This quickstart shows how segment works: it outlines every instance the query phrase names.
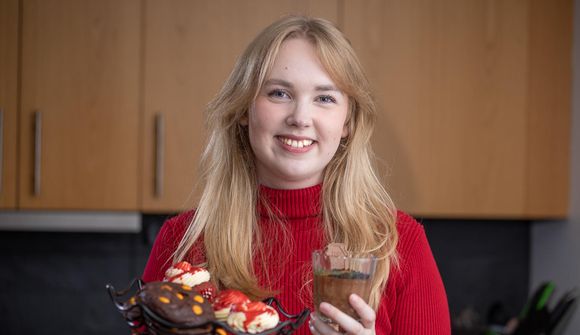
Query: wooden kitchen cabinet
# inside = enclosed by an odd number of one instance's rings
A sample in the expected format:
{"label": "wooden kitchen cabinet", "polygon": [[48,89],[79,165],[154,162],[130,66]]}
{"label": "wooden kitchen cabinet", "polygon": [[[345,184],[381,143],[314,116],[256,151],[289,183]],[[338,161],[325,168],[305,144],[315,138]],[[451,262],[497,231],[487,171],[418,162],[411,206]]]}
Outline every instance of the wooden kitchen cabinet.
{"label": "wooden kitchen cabinet", "polygon": [[572,0],[499,1],[495,0],[323,1],[255,1],[69,0],[0,0],[0,107],[3,111],[3,122],[0,208],[79,210],[139,210],[151,213],[175,212],[193,207],[196,201],[197,166],[205,138],[203,109],[223,84],[241,51],[261,28],[287,13],[302,13],[325,17],[339,24],[359,54],[373,86],[380,111],[373,144],[384,165],[389,189],[399,207],[419,216],[477,218],[553,218],[567,215],[568,191],[572,7]]}
{"label": "wooden kitchen cabinet", "polygon": [[386,167],[388,187],[398,206],[416,215],[430,217],[543,218],[562,217],[567,214],[568,198],[569,139],[572,26],[572,0],[546,1],[463,1],[457,0],[399,1],[345,1],[342,26],[357,51],[370,77],[378,102],[380,114],[374,137],[374,147]]}
{"label": "wooden kitchen cabinet", "polygon": [[18,77],[18,34],[19,0],[0,0],[0,209],[16,209],[17,143],[17,99]]}
{"label": "wooden kitchen cabinet", "polygon": [[287,13],[301,13],[324,17],[335,22],[339,16],[338,0],[314,1],[267,1],[175,1],[147,0],[144,25],[145,29],[144,92],[143,169],[141,189],[142,210],[146,212],[179,211],[190,208],[196,203],[196,194],[191,192],[198,181],[197,168],[206,133],[204,127],[204,107],[218,91],[233,67],[236,58],[256,34],[268,24]]}
{"label": "wooden kitchen cabinet", "polygon": [[141,2],[137,0],[52,0],[23,0],[22,5],[22,68],[21,77],[19,205],[21,209],[89,210],[94,209],[119,210],[136,210],[138,206],[137,196],[139,169],[139,106]]}

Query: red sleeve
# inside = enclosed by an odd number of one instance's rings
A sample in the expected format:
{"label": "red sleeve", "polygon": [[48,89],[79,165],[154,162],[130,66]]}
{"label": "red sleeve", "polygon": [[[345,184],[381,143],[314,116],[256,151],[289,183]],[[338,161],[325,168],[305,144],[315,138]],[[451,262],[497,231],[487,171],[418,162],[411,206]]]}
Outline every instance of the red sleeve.
{"label": "red sleeve", "polygon": [[142,278],[145,282],[158,281],[162,280],[165,272],[172,263],[173,254],[182,238],[193,216],[193,212],[185,212],[166,221],[162,226],[157,236],[149,256]]}
{"label": "red sleeve", "polygon": [[401,213],[398,216],[398,226],[400,234],[400,241],[398,246],[400,261],[400,271],[399,282],[396,289],[397,293],[396,309],[391,319],[393,334],[400,335],[420,335],[424,334],[437,335],[451,335],[449,309],[445,289],[422,225],[407,214]]}

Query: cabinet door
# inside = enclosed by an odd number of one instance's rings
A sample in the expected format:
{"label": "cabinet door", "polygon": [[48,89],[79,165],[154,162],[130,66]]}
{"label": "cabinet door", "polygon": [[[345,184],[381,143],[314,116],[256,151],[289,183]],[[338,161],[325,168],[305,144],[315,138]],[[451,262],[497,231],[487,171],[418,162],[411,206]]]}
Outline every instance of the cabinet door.
{"label": "cabinet door", "polygon": [[16,209],[16,181],[17,161],[16,157],[17,129],[17,112],[18,64],[18,30],[19,4],[18,0],[0,0],[0,208],[5,209]]}
{"label": "cabinet door", "polygon": [[27,0],[23,2],[22,25],[22,78],[20,136],[20,188],[19,195],[21,208],[42,209],[82,209],[133,210],[137,209],[138,163],[140,38],[140,20],[141,6],[139,0],[55,0],[51,1]]}
{"label": "cabinet door", "polygon": [[175,1],[147,0],[146,4],[145,27],[146,31],[145,54],[145,64],[143,154],[142,208],[146,212],[178,211],[194,206],[197,197],[192,191],[197,181],[197,168],[205,137],[203,114],[204,107],[218,91],[232,68],[237,57],[256,34],[270,23],[287,13],[301,13],[324,17],[336,23],[338,15],[337,0],[315,1],[270,1],[266,0],[252,1]]}
{"label": "cabinet door", "polygon": [[527,100],[526,193],[524,213],[526,217],[537,218],[554,218],[568,216],[570,179],[570,139],[572,80],[572,61],[574,0],[558,0],[554,1],[532,0],[530,3],[529,18],[528,95]]}
{"label": "cabinet door", "polygon": [[[546,94],[539,89],[529,92],[529,75],[537,69],[530,64],[530,52],[537,52],[540,48],[530,49],[530,26],[535,24],[530,18],[531,11],[529,1],[468,1],[448,0],[426,1],[345,1],[344,27],[368,72],[378,100],[380,116],[375,132],[374,148],[388,167],[388,183],[390,191],[400,207],[415,214],[429,216],[494,217],[527,217],[529,192],[534,191],[546,199],[553,196],[538,188],[531,189],[532,182],[527,175],[532,164],[551,164],[538,158],[530,161],[530,138],[539,143],[546,132],[530,126],[530,96]],[[535,216],[564,215],[566,206],[561,204],[535,212]],[[569,131],[559,122],[570,111],[560,104],[555,112],[558,120],[556,133]],[[566,63],[565,50],[558,48],[555,53],[541,59]],[[556,82],[544,83],[546,89],[548,85],[566,86],[564,78],[554,75]],[[555,181],[559,193],[568,178],[558,177]],[[549,142],[558,142],[567,147],[566,135]],[[558,163],[558,171],[567,176],[567,169]],[[556,154],[560,162],[567,162],[567,156]],[[561,33],[549,28],[547,35]],[[552,121],[544,116],[545,128]]]}

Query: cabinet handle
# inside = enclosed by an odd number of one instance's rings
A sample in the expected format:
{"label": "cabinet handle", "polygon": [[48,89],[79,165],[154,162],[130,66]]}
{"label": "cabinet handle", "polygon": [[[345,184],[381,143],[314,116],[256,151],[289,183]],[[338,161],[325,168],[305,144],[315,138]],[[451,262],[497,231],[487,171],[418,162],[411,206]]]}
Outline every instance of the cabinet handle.
{"label": "cabinet handle", "polygon": [[3,149],[4,145],[3,141],[4,137],[4,109],[0,107],[0,194],[2,193],[3,189],[3,166],[4,162],[3,157],[4,157],[3,153],[4,153]]}
{"label": "cabinet handle", "polygon": [[161,197],[163,193],[163,179],[164,145],[164,119],[162,114],[157,114],[155,118],[155,132],[156,144],[155,153],[156,157],[155,162],[155,186],[154,193],[155,197]]}
{"label": "cabinet handle", "polygon": [[34,178],[33,182],[34,186],[34,196],[39,196],[41,189],[41,160],[42,138],[42,117],[41,112],[37,111],[35,113],[35,128],[34,151]]}

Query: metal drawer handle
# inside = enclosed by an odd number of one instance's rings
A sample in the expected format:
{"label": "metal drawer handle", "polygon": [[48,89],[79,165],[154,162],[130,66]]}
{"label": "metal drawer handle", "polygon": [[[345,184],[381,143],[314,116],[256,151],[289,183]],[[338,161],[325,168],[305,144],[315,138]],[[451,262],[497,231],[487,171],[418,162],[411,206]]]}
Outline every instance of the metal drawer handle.
{"label": "metal drawer handle", "polygon": [[42,117],[41,112],[37,111],[35,113],[35,123],[34,154],[34,178],[33,182],[34,186],[34,196],[39,196],[41,189],[41,161],[42,139]]}
{"label": "metal drawer handle", "polygon": [[155,118],[155,135],[156,141],[155,156],[155,186],[154,193],[155,197],[161,197],[163,194],[163,177],[164,173],[163,169],[164,155],[164,119],[162,114],[157,114]]}
{"label": "metal drawer handle", "polygon": [[3,185],[4,175],[3,177],[4,152],[3,147],[4,149],[4,140],[3,142],[4,136],[4,109],[0,107],[0,194],[2,193],[3,189]]}

